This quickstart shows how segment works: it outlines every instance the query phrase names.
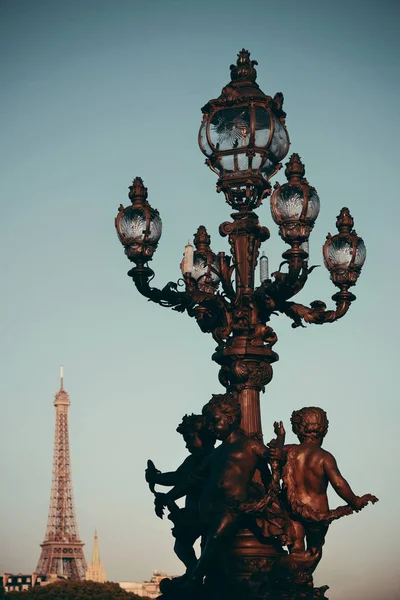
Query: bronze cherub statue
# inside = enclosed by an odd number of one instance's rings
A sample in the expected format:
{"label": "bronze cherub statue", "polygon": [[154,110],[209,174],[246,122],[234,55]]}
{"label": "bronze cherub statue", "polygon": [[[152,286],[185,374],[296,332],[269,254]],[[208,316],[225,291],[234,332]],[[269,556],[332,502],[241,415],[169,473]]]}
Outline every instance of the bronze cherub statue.
{"label": "bronze cherub statue", "polygon": [[[192,581],[200,580],[220,563],[220,568],[224,568],[222,559],[229,541],[246,520],[255,516],[254,505],[258,503],[254,498],[261,493],[264,497],[273,485],[274,479],[268,465],[268,448],[258,439],[248,435],[240,428],[241,416],[241,409],[236,395],[228,393],[214,396],[203,408],[210,430],[221,443],[208,457],[202,467],[208,470],[208,477],[204,483],[200,497],[199,514],[202,527],[204,531],[204,542],[199,560],[192,574]],[[269,519],[264,523],[263,537],[284,535],[285,521],[276,503],[277,499],[272,493],[267,506],[263,506],[263,512],[270,510]],[[264,485],[258,485],[252,480],[257,470]],[[275,488],[276,496],[279,490],[279,477],[277,483]]]}
{"label": "bronze cherub statue", "polygon": [[[334,520],[361,510],[370,502],[375,504],[378,500],[374,495],[366,494],[360,497],[354,494],[350,486],[340,473],[335,459],[331,453],[321,448],[324,438],[327,433],[329,422],[325,411],[317,407],[306,407],[293,412],[291,417],[292,429],[301,443],[285,445],[282,450],[271,448],[269,457],[282,460],[282,501],[292,525],[292,536],[288,546],[290,554],[284,561],[297,565],[296,569],[301,569],[301,564],[310,574],[314,571],[322,556],[322,549],[330,523]],[[337,494],[348,504],[331,510],[328,503],[327,489],[330,483]],[[284,425],[275,423],[275,433],[285,437]]]}
{"label": "bronze cherub statue", "polygon": [[[155,468],[153,462],[148,460],[148,467],[145,472],[145,476],[151,490],[155,495],[155,513],[162,519],[164,506],[168,507],[170,513],[168,518],[175,524],[172,533],[175,538],[174,550],[179,559],[183,562],[187,570],[193,569],[197,562],[197,558],[193,546],[196,541],[201,535],[201,531],[199,519],[199,499],[202,487],[202,479],[196,478],[196,472],[209,454],[213,451],[215,440],[208,428],[204,416],[192,414],[184,416],[176,431],[182,435],[186,443],[186,447],[190,454],[174,472],[162,473]],[[170,486],[178,489],[178,493],[172,497],[166,494],[155,492],[154,485]],[[181,496],[186,496],[185,507],[181,509],[173,502]]]}

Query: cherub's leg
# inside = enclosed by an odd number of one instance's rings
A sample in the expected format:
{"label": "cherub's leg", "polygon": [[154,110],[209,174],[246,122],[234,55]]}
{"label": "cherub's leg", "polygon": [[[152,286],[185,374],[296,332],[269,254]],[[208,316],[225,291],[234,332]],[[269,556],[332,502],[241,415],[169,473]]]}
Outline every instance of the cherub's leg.
{"label": "cherub's leg", "polygon": [[204,546],[200,558],[192,575],[197,578],[203,577],[206,573],[208,568],[211,564],[211,561],[215,560],[223,549],[223,547],[227,539],[233,534],[237,527],[237,516],[229,512],[219,515],[219,518],[215,520],[207,532]]}
{"label": "cherub's leg", "polygon": [[292,521],[293,531],[294,529],[294,538],[290,544],[288,544],[288,548],[290,553],[296,553],[305,551],[305,531],[304,527],[300,522],[296,521]]}
{"label": "cherub's leg", "polygon": [[326,534],[330,525],[321,524],[321,523],[315,523],[317,524],[308,525],[306,529],[307,551],[311,552],[311,554],[315,555],[316,559],[313,569],[314,570],[320,561],[322,557],[322,548],[325,542]]}
{"label": "cherub's leg", "polygon": [[197,559],[193,546],[195,542],[198,537],[199,536],[194,534],[190,536],[181,536],[177,537],[175,542],[174,549],[175,553],[179,559],[183,562],[188,572],[196,567]]}

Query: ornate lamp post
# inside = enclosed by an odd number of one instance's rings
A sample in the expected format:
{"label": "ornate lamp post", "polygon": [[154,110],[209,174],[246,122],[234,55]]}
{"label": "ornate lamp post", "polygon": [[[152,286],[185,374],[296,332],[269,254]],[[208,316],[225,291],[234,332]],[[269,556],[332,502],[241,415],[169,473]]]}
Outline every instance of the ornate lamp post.
{"label": "ornate lamp post", "polygon": [[[196,319],[201,331],[211,333],[217,344],[212,358],[220,366],[219,379],[228,392],[237,392],[242,410],[242,427],[249,436],[262,439],[259,394],[272,379],[272,364],[279,359],[273,348],[278,338],[269,323],[272,314],[283,313],[291,319],[295,328],[307,323],[323,324],[335,321],[345,315],[355,297],[348,289],[356,283],[366,256],[365,245],[353,229],[353,220],[347,208],[341,210],[337,220],[338,235],[328,236],[323,249],[325,264],[338,291],[332,298],[337,307],[328,311],[324,302],[317,300],[306,306],[293,302],[292,298],[304,287],[313,268],[308,266],[308,241],[320,208],[319,195],[305,178],[305,168],[298,154],[291,154],[284,171],[288,182],[271,188],[270,180],[281,167],[290,145],[283,108],[283,94],[277,93],[273,98],[263,93],[256,82],[256,61],[250,60],[250,53],[244,49],[238,53],[237,64],[231,66],[231,80],[218,98],[209,101],[202,109],[203,117],[199,133],[199,146],[206,157],[206,163],[218,176],[217,187],[233,210],[232,220],[220,224],[220,235],[228,238],[232,255],[213,252],[210,246],[211,240],[204,226],[200,226],[194,237],[194,247],[188,242],[181,265],[185,289],[180,290],[177,283],[170,282],[161,289],[149,285],[155,274],[149,266],[161,235],[161,220],[158,213],[147,201],[147,190],[139,177],[135,179],[129,193],[132,205],[125,208],[121,205],[116,220],[117,233],[128,257],[135,265],[129,272],[139,292],[153,302],[188,314]],[[282,255],[283,263],[269,278],[267,256],[260,257],[261,284],[256,287],[255,274],[261,244],[270,238],[270,231],[260,224],[255,211],[270,194],[272,219],[279,227],[279,235],[289,247]],[[239,552],[250,560],[268,554],[269,550],[248,537],[247,541],[238,542]]]}
{"label": "ornate lamp post", "polygon": [[135,265],[129,272],[139,292],[154,302],[188,314],[196,319],[202,331],[211,333],[218,345],[212,359],[220,365],[219,380],[228,391],[238,391],[243,417],[242,427],[252,435],[261,436],[259,394],[272,377],[272,365],[279,357],[272,349],[278,337],[268,324],[273,313],[283,313],[293,320],[293,327],[303,326],[303,322],[319,324],[335,321],[344,315],[355,297],[349,290],[356,282],[366,257],[365,244],[352,229],[353,221],[347,208],[342,209],[337,221],[338,235],[329,235],[323,249],[325,264],[340,291],[333,296],[337,310],[327,310],[324,301],[313,301],[309,307],[290,301],[304,286],[312,269],[308,267],[308,240],[319,212],[320,202],[317,192],[305,179],[305,168],[298,154],[292,154],[286,165],[285,174],[288,182],[282,186],[275,184],[271,199],[271,212],[281,237],[290,247],[282,254],[284,261],[269,279],[265,272],[265,257],[261,259],[261,286],[255,287],[255,273],[261,244],[270,237],[269,229],[261,225],[254,211],[271,192],[270,178],[276,174],[289,150],[289,138],[285,123],[286,113],[282,110],[283,95],[279,93],[272,98],[263,93],[256,82],[256,61],[251,61],[249,51],[243,50],[238,54],[237,64],[231,66],[231,82],[224,87],[219,97],[208,102],[203,108],[203,118],[199,133],[199,147],[207,157],[206,164],[218,175],[217,190],[224,193],[227,202],[234,210],[232,220],[220,224],[220,234],[229,238],[231,257],[222,252],[214,254],[210,247],[210,237],[201,225],[194,237],[194,247],[187,244],[181,267],[186,289],[180,291],[176,283],[170,282],[162,289],[149,286],[155,274],[149,266],[161,235],[161,220],[157,210],[150,207],[142,180],[138,176],[130,187],[129,197],[132,204],[125,209],[121,204],[116,221],[117,233],[128,257]]}

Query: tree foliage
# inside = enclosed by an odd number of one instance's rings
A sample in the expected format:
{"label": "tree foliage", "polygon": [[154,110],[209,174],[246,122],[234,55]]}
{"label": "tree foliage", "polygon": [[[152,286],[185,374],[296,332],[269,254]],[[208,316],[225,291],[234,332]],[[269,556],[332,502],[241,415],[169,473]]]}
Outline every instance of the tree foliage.
{"label": "tree foliage", "polygon": [[59,581],[45,586],[38,586],[23,592],[9,592],[7,595],[7,600],[89,600],[146,600],[134,594],[125,591],[116,583],[101,583],[90,581]]}

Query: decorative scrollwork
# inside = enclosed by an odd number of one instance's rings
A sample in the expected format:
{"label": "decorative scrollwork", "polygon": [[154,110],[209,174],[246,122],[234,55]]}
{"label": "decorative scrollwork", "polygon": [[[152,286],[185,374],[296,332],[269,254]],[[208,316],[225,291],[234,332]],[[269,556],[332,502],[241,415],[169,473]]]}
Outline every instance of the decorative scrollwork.
{"label": "decorative scrollwork", "polygon": [[[232,221],[223,222],[219,229],[221,236],[227,236],[231,250],[231,257],[223,252],[214,254],[210,246],[211,240],[204,225],[199,227],[194,237],[194,260],[196,265],[200,257],[207,267],[204,274],[199,276],[195,270],[183,274],[184,289],[179,289],[179,283],[169,282],[161,289],[149,285],[155,274],[147,265],[142,247],[132,257],[137,266],[129,272],[138,290],[151,301],[179,312],[187,312],[189,316],[194,317],[202,332],[210,333],[217,344],[216,352],[212,358],[221,366],[219,380],[226,389],[240,391],[248,388],[262,391],[272,377],[272,363],[279,358],[271,349],[277,341],[277,335],[267,323],[273,314],[284,314],[291,319],[293,328],[303,327],[308,323],[319,324],[332,323],[345,315],[355,297],[348,289],[354,284],[361,268],[330,266],[332,281],[341,289],[333,297],[337,308],[329,310],[324,302],[317,300],[307,306],[291,301],[292,297],[302,290],[315,266],[308,267],[308,253],[298,240],[290,241],[290,248],[282,255],[284,260],[276,271],[257,288],[254,287],[254,277],[261,243],[269,238],[270,234],[267,228],[260,225],[257,215],[251,210],[241,206],[237,212],[232,214]],[[334,250],[348,253],[352,251],[350,259],[356,262],[356,253],[364,249],[362,240],[352,231],[353,221],[348,209],[342,209],[338,219],[339,232]],[[147,202],[147,191],[140,180],[135,180],[131,190],[135,204]],[[287,176],[301,178],[304,174],[304,167],[294,154],[287,169]],[[334,256],[328,247],[333,238],[329,236],[324,253]],[[277,111],[283,98],[277,97],[273,101]],[[244,187],[253,185],[250,180],[243,183]],[[229,94],[230,87],[226,86],[225,93]],[[305,179],[301,179],[302,184],[306,185]],[[217,291],[220,284],[222,291]]]}
{"label": "decorative scrollwork", "polygon": [[149,300],[162,306],[169,307],[179,312],[183,312],[191,307],[193,303],[192,299],[186,292],[178,291],[178,283],[170,282],[165,285],[161,290],[150,286],[149,283],[154,277],[154,272],[148,267],[135,267],[129,271],[129,272],[139,292]]}

